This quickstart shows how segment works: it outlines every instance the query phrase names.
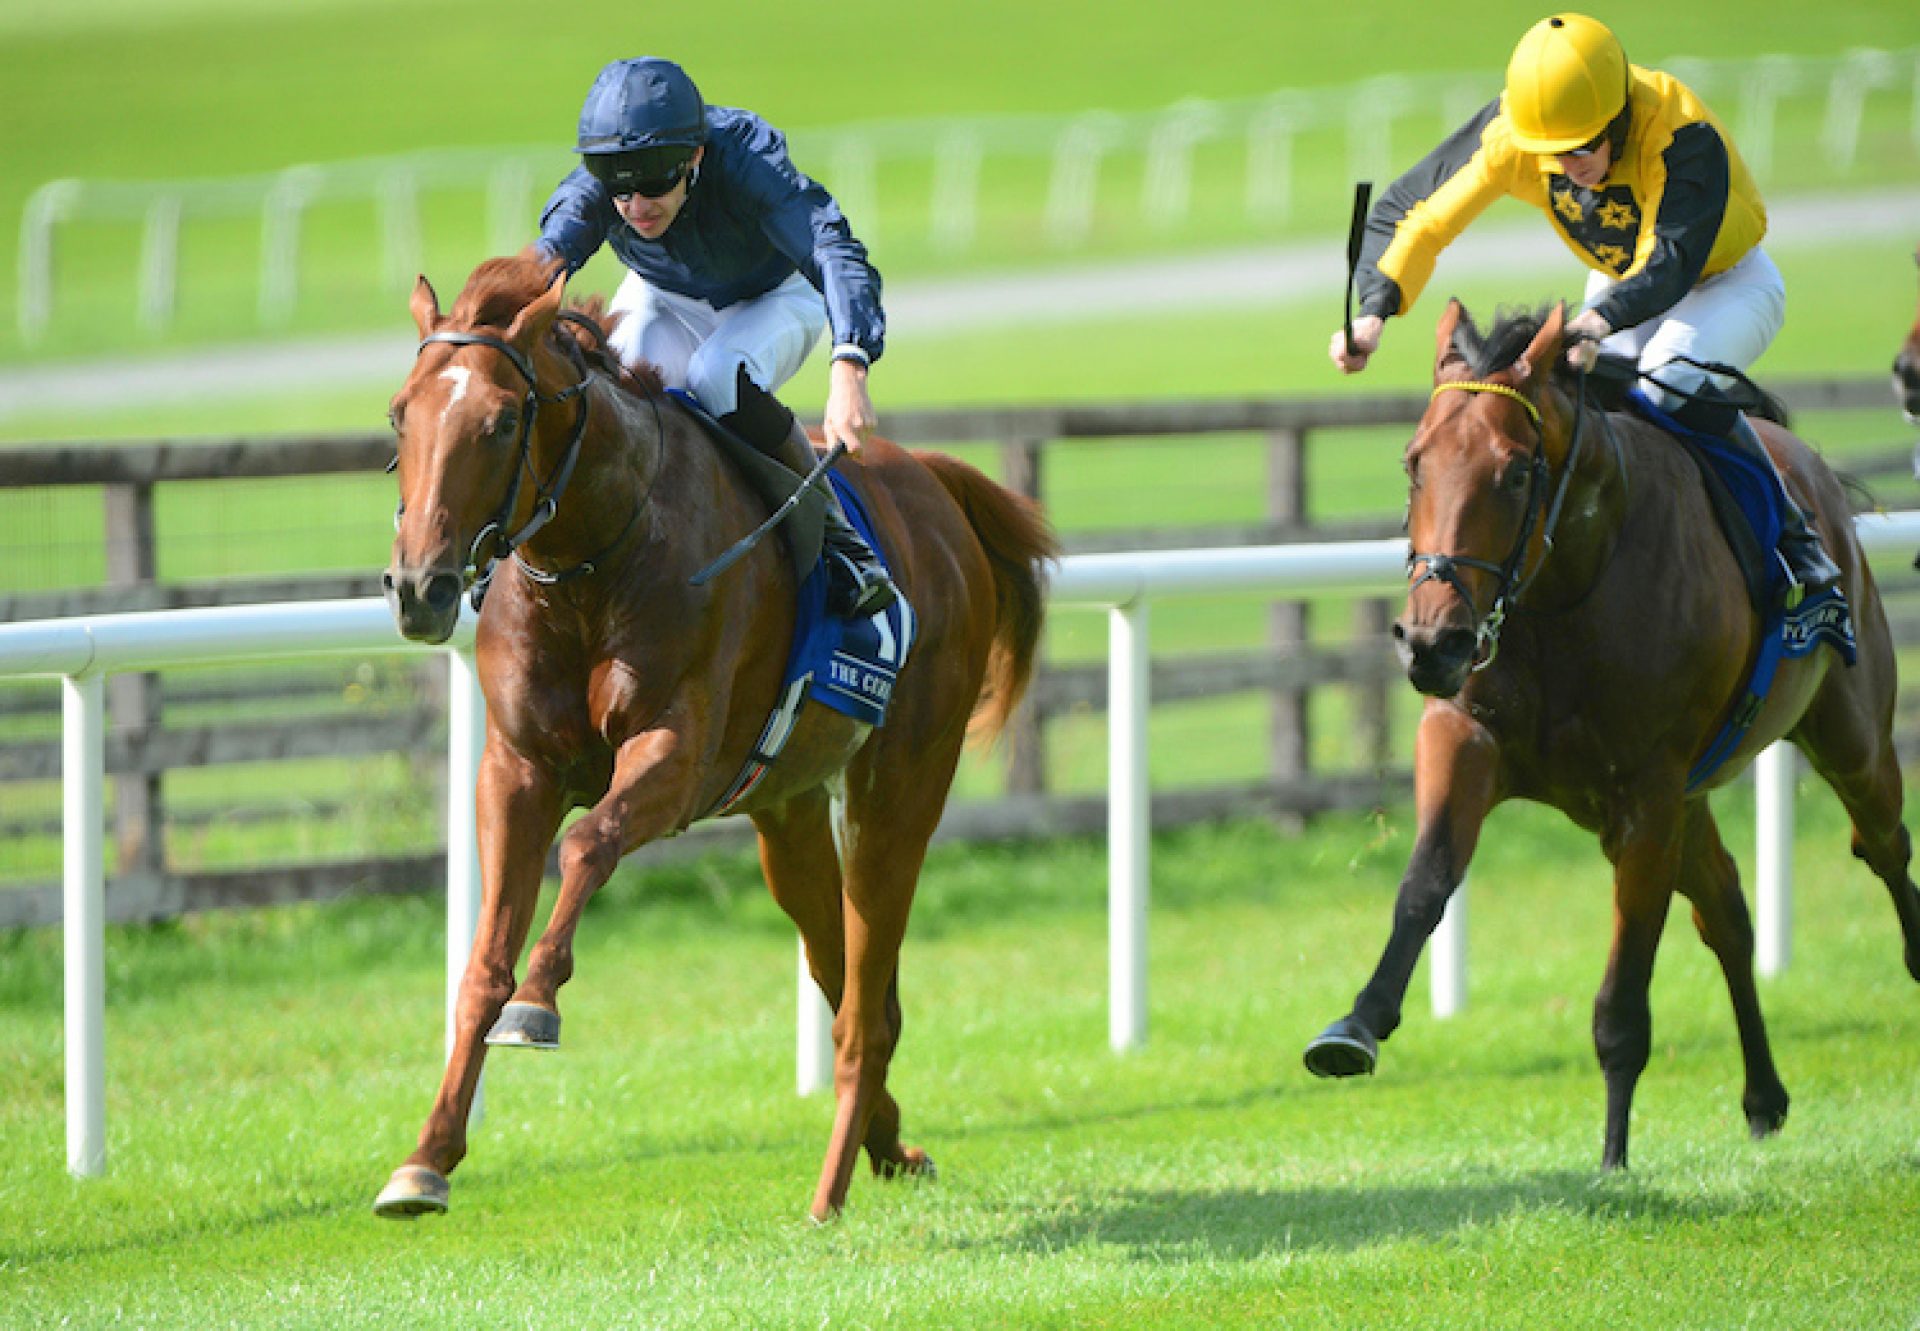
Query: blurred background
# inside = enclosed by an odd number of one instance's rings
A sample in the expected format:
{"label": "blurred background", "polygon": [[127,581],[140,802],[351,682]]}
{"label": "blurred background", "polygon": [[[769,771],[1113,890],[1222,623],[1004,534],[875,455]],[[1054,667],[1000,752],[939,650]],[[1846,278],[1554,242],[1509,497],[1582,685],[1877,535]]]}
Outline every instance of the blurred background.
{"label": "blurred background", "polygon": [[[1367,375],[1343,381],[1324,356],[1339,315],[1346,216],[1355,178],[1388,183],[1497,92],[1510,46],[1543,12],[1536,4],[1380,4],[1343,10],[1237,2],[877,5],[649,7],[583,1],[556,15],[501,1],[0,0],[0,305],[0,615],[12,620],[109,610],[371,592],[392,529],[383,406],[412,361],[407,292],[424,271],[449,303],[476,262],[531,240],[545,195],[567,170],[579,99],[607,60],[644,53],[678,58],[713,103],[749,106],[789,133],[796,162],[837,194],[887,282],[890,342],[872,382],[884,430],[951,449],[1042,496],[1075,550],[1389,534],[1404,496],[1397,458],[1429,374],[1432,319],[1449,293],[1481,311],[1578,295],[1584,275],[1535,213],[1501,204],[1455,249]],[[1913,247],[1920,241],[1920,10],[1882,0],[1687,7],[1628,0],[1604,12],[1634,59],[1686,78],[1728,125],[1767,193],[1791,313],[1760,377],[1798,387],[1804,430],[1894,509],[1916,500],[1884,371],[1914,311]],[[295,896],[372,883],[427,886],[438,837],[442,701],[435,667],[395,657],[274,670],[201,670],[114,684],[115,873],[165,881],[278,863]],[[1293,811],[1308,787],[1347,780],[1335,802],[1364,807],[1401,789],[1413,702],[1383,648],[1384,604],[1325,599],[1295,606],[1213,597],[1156,610],[1155,785],[1237,782],[1238,802]],[[1060,795],[1060,829],[1090,818],[1105,773],[1098,617],[1060,615],[1049,636],[1051,675],[1015,755],[975,761],[961,781],[969,799]],[[0,687],[0,880],[24,889],[58,876],[57,712],[49,683]],[[826,375],[810,364],[786,393],[795,408],[818,411]],[[611,292],[620,273],[604,254],[574,280],[574,293]],[[1070,403],[1107,409],[1103,424],[1071,426],[1047,408]]]}

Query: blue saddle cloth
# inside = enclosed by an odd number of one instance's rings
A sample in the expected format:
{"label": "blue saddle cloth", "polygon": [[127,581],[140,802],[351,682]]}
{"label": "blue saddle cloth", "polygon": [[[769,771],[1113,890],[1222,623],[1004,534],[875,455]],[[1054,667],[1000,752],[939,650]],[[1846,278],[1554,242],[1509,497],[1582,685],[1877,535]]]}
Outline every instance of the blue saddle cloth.
{"label": "blue saddle cloth", "polygon": [[[1695,449],[1716,476],[1747,525],[1748,533],[1726,531],[1738,558],[1743,534],[1750,534],[1759,566],[1746,569],[1762,621],[1761,647],[1739,702],[1731,716],[1689,772],[1687,790],[1693,790],[1710,778],[1737,748],[1761,710],[1781,661],[1808,655],[1823,642],[1830,643],[1849,667],[1857,656],[1848,610],[1837,589],[1827,589],[1787,611],[1781,604],[1789,582],[1785,567],[1776,554],[1783,527],[1781,507],[1784,498],[1773,470],[1739,452],[1720,437],[1693,430],[1656,406],[1637,387],[1626,395],[1632,410]],[[1724,527],[1729,516],[1716,505]]]}
{"label": "blue saddle cloth", "polygon": [[[843,619],[826,614],[828,571],[823,557],[798,588],[795,629],[779,697],[746,764],[706,817],[728,813],[757,787],[779,757],[792,734],[801,704],[809,697],[856,720],[877,727],[883,725],[898,671],[904,664],[915,635],[915,617],[904,594],[880,612],[863,619]],[[886,558],[862,501],[851,485],[831,471],[827,474],[849,518],[885,564]]]}
{"label": "blue saddle cloth", "polygon": [[[882,611],[863,619],[842,619],[826,614],[828,571],[823,558],[802,583],[799,590],[794,638],[783,678],[787,687],[805,679],[807,694],[824,705],[870,725],[882,726],[898,673],[911,647],[915,626],[913,611],[903,594]],[[892,570],[864,504],[852,485],[831,470],[827,474],[851,522],[872,547],[891,575]]]}

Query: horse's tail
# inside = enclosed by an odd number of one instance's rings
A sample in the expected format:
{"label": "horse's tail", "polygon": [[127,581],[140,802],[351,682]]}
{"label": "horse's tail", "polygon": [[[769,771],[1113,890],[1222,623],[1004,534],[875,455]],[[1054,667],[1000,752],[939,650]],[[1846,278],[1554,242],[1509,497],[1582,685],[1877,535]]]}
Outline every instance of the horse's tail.
{"label": "horse's tail", "polygon": [[1001,732],[1031,680],[1045,615],[1047,566],[1059,557],[1060,545],[1038,503],[1001,486],[970,465],[945,454],[917,451],[914,456],[936,476],[961,508],[987,556],[992,573],[996,608],[996,626],[985,679],[969,728],[971,736],[989,741]]}

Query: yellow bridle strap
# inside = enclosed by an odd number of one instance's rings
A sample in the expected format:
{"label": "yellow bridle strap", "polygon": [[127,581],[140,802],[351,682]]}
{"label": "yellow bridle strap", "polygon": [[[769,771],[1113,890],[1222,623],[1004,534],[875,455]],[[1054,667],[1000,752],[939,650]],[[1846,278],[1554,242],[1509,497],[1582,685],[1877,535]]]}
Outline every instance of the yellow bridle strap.
{"label": "yellow bridle strap", "polygon": [[1527,410],[1537,426],[1541,424],[1541,414],[1536,406],[1519,391],[1509,386],[1489,381],[1451,381],[1436,385],[1432,394],[1433,398],[1445,391],[1461,391],[1479,393],[1491,393],[1507,397],[1517,402]]}

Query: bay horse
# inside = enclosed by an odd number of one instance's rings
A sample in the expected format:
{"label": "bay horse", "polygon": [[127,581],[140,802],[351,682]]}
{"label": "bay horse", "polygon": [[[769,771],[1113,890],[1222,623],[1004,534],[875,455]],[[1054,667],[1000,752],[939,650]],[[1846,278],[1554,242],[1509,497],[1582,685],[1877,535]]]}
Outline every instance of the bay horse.
{"label": "bay horse", "polygon": [[1406,451],[1410,593],[1392,632],[1412,684],[1427,697],[1415,744],[1416,838],[1381,959],[1350,1011],[1308,1045],[1306,1065],[1323,1077],[1372,1073],[1380,1042],[1395,1032],[1415,962],[1467,869],[1488,812],[1507,798],[1550,804],[1596,836],[1613,867],[1614,933],[1591,1029],[1607,1092],[1602,1167],[1626,1166],[1630,1102],[1651,1048],[1650,976],[1674,891],[1690,901],[1697,933],[1719,961],[1731,999],[1746,1071],[1742,1107],[1756,1139],[1782,1127],[1790,1100],[1774,1065],[1752,974],[1753,932],[1734,860],[1722,843],[1706,792],[1731,780],[1769,742],[1791,739],[1843,802],[1852,822],[1852,849],[1886,885],[1898,916],[1909,974],[1920,980],[1920,897],[1909,874],[1910,838],[1902,822],[1902,776],[1892,736],[1896,663],[1883,608],[1836,477],[1804,442],[1770,421],[1754,424],[1803,509],[1816,518],[1854,611],[1858,656],[1850,669],[1825,647],[1780,663],[1771,691],[1736,750],[1699,789],[1689,790],[1689,771],[1734,711],[1760,646],[1759,622],[1697,470],[1676,439],[1638,417],[1585,407],[1561,367],[1565,308],[1503,320],[1483,340],[1457,301],[1440,318],[1433,396]]}
{"label": "bay horse", "polygon": [[[467,1119],[488,1042],[557,1046],[559,989],[574,973],[574,937],[586,904],[628,852],[685,828],[731,796],[775,708],[796,623],[796,576],[781,541],[763,541],[723,576],[697,588],[688,580],[768,512],[651,368],[628,372],[605,350],[603,321],[562,307],[565,274],[526,251],[480,264],[447,315],[423,275],[410,305],[422,338],[416,364],[392,402],[401,507],[385,586],[402,635],[443,642],[455,627],[463,592],[489,554],[501,555],[477,625],[476,663],[488,719],[476,795],[484,903],[471,955],[458,989],[453,1050],[416,1146],[376,1201],[376,1212],[393,1218],[446,1210],[450,1173],[468,1151]],[[823,1221],[842,1209],[860,1147],[879,1176],[932,1173],[926,1152],[901,1144],[901,1112],[885,1083],[901,1027],[897,961],[918,876],[966,738],[997,733],[1031,677],[1056,541],[1038,507],[955,459],[872,440],[849,470],[914,612],[911,652],[898,673],[884,725],[870,727],[808,699],[781,754],[730,810],[752,818],[770,893],[799,929],[812,975],[833,1008],[835,1118],[810,1213]],[[516,986],[515,967],[527,938],[547,858],[564,813],[590,807],[559,841],[559,897]]]}

